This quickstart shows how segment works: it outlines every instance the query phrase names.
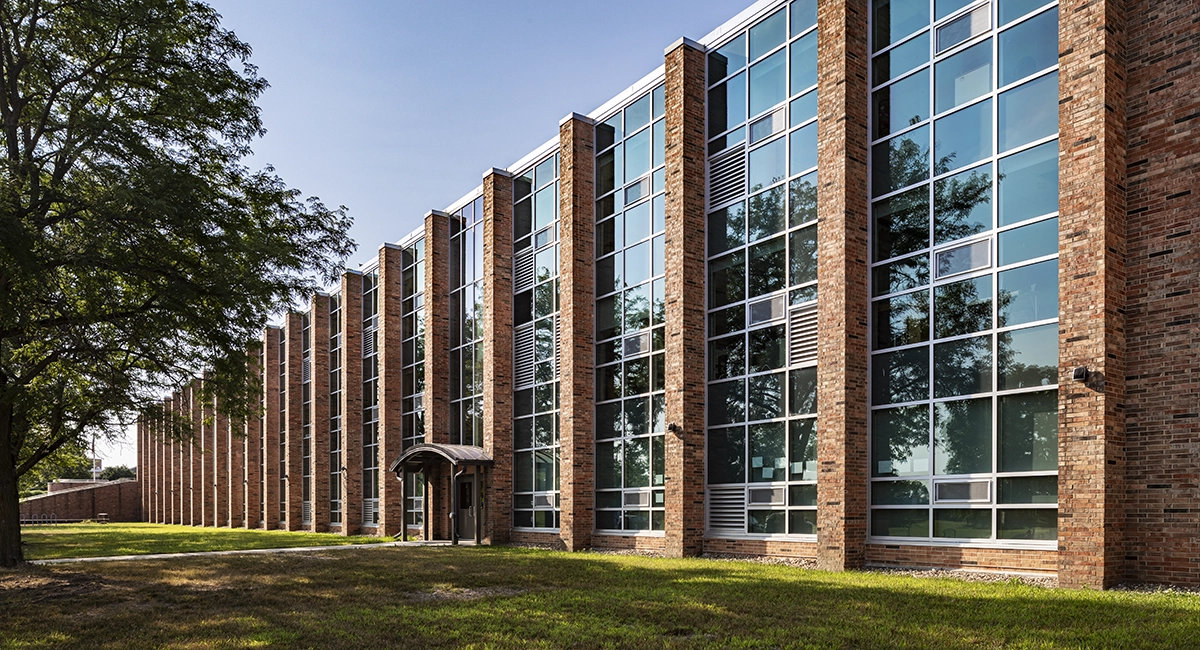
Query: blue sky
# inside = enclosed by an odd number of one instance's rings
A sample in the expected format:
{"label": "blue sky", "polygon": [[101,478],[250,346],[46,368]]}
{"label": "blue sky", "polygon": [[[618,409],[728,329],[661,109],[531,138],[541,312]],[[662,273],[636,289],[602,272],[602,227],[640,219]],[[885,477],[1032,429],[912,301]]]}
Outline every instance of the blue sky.
{"label": "blue sky", "polygon": [[[479,185],[484,170],[510,165],[557,133],[559,119],[571,112],[588,113],[662,64],[664,49],[682,36],[698,40],[749,6],[752,0],[605,0],[598,2],[531,0],[510,3],[457,0],[418,1],[348,0],[208,0],[223,17],[222,24],[254,47],[251,61],[272,85],[258,101],[267,132],[246,164],[257,169],[271,164],[287,184],[332,206],[346,205],[355,223],[350,235],[360,246],[349,262],[353,267],[374,257],[381,242],[397,240],[416,228],[430,209],[442,209]],[[136,464],[135,438],[131,433],[125,441],[97,449],[107,465]]]}

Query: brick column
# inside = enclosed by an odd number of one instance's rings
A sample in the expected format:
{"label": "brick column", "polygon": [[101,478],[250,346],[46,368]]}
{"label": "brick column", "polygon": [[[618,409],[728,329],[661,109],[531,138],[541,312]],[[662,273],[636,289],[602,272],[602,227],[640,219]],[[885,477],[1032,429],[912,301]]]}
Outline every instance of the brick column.
{"label": "brick column", "polygon": [[228,501],[226,518],[227,526],[231,528],[244,527],[245,491],[244,479],[245,475],[244,437],[245,427],[242,421],[227,417],[226,421],[227,427],[224,433],[226,440],[226,473]]}
{"label": "brick column", "polygon": [[139,415],[136,425],[136,462],[135,469],[138,488],[139,504],[144,518],[148,512],[147,485],[145,478],[146,464],[144,455],[145,445],[145,425],[143,417]]}
{"label": "brick column", "polygon": [[594,305],[595,301],[594,280],[595,253],[594,246],[594,122],[584,116],[572,114],[560,121],[560,267],[559,271],[560,385],[560,495],[561,501],[560,534],[567,550],[576,551],[589,547],[594,526]]}
{"label": "brick column", "polygon": [[[261,517],[262,489],[261,461],[262,425],[260,407],[257,403],[250,409],[246,420],[242,424],[244,433],[242,466],[244,470],[241,476],[243,487],[243,526],[248,529],[260,527]],[[252,380],[257,387],[260,395],[265,395],[265,381],[262,365],[259,360],[263,350],[261,343],[255,343],[248,354],[250,359]]]}
{"label": "brick column", "polygon": [[[201,416],[199,427],[198,463],[200,471],[198,491],[200,507],[199,526],[215,526],[215,485],[216,447],[214,439],[216,422],[215,418],[214,403],[211,397],[206,397],[201,390],[195,396]],[[210,375],[206,373],[201,387],[210,381]]]}
{"label": "brick column", "polygon": [[262,528],[269,530],[277,528],[280,510],[279,477],[279,378],[278,373],[280,328],[268,327],[264,333],[264,349],[262,370],[264,393],[264,414],[261,436],[265,444],[265,453],[261,460],[263,464],[263,482],[262,497],[264,505],[262,509]]}
{"label": "brick column", "polygon": [[186,388],[182,388],[173,394],[173,413],[177,420],[173,429],[173,470],[174,476],[173,509],[173,523],[183,525],[188,523],[185,507],[187,496],[185,474],[187,467],[185,463],[187,443],[182,437],[184,428],[183,423],[186,419],[184,395]]}
{"label": "brick column", "polygon": [[177,447],[174,436],[174,419],[176,415],[177,399],[177,390],[170,397],[163,400],[163,420],[162,424],[163,444],[162,457],[163,473],[162,508],[163,514],[162,523],[169,524],[179,523],[176,515],[179,503],[178,490],[178,470]]}
{"label": "brick column", "polygon": [[342,355],[342,385],[341,400],[342,424],[341,434],[342,462],[345,471],[341,473],[342,519],[341,534],[346,535],[359,534],[362,523],[362,305],[362,274],[356,271],[348,271],[343,274],[341,283]]}
{"label": "brick column", "polygon": [[450,246],[449,215],[439,211],[430,211],[424,218],[424,253],[425,275],[423,288],[425,339],[425,388],[423,400],[425,412],[425,442],[445,444],[450,443],[450,397],[451,393],[449,361],[451,344],[450,315],[452,307],[450,303],[450,275],[449,266]]}
{"label": "brick column", "polygon": [[513,391],[512,212],[512,181],[509,172],[493,168],[483,177],[484,219],[484,361],[483,406],[484,450],[494,459],[494,467],[489,471],[486,489],[484,537],[491,543],[507,543],[512,525],[513,445]]}
{"label": "brick column", "polygon": [[311,299],[309,308],[311,347],[311,359],[310,364],[312,400],[311,425],[312,482],[311,530],[315,532],[327,532],[329,528],[330,477],[329,464],[329,417],[329,320],[330,296],[318,293]]}
{"label": "brick column", "polygon": [[285,422],[286,434],[285,455],[286,515],[286,529],[290,531],[302,530],[303,445],[302,434],[302,368],[303,362],[302,315],[298,313],[289,313],[286,318],[286,383]]}
{"label": "brick column", "polygon": [[665,249],[666,337],[665,361],[666,419],[673,429],[665,435],[666,509],[665,515],[666,555],[677,557],[701,554],[705,524],[705,324],[706,251],[705,86],[706,55],[703,46],[684,38],[667,48],[665,70],[666,141]]}
{"label": "brick column", "polygon": [[[1060,298],[1059,347],[1059,581],[1064,586],[1105,588],[1124,579],[1125,426],[1124,421],[1125,379],[1125,92],[1125,17],[1121,1],[1085,2],[1074,0],[1059,5],[1059,133],[1059,294]],[[1085,365],[1091,373],[1087,382],[1072,382],[1072,368]]]}
{"label": "brick column", "polygon": [[403,520],[402,492],[399,482],[387,471],[391,463],[401,453],[402,437],[402,400],[403,396],[402,319],[403,295],[402,269],[404,264],[402,248],[393,244],[383,244],[378,252],[379,269],[377,351],[379,367],[378,384],[379,397],[378,430],[379,536],[393,536],[400,532]]}
{"label": "brick column", "polygon": [[229,437],[229,419],[226,414],[222,412],[221,405],[214,400],[213,443],[213,460],[214,464],[213,487],[214,496],[212,526],[227,527],[230,521],[229,512],[230,493],[229,474],[230,470]]}
{"label": "brick column", "polygon": [[193,380],[186,390],[186,408],[190,414],[189,443],[185,446],[184,475],[186,483],[184,512],[186,517],[185,524],[196,526],[203,525],[203,500],[204,488],[202,459],[204,433],[203,428],[204,406],[201,397],[201,387],[200,380]]}

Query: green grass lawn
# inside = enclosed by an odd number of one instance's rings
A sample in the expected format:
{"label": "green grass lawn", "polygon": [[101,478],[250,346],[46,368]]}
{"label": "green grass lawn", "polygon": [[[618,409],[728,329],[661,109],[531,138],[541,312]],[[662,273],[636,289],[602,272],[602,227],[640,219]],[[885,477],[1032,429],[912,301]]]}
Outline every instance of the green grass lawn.
{"label": "green grass lawn", "polygon": [[141,523],[120,523],[106,524],[84,523],[85,524],[22,527],[22,539],[25,543],[24,555],[27,560],[91,557],[208,551],[338,545],[387,541],[392,540],[369,537],[343,537],[338,535],[254,530],[209,528]]}
{"label": "green grass lawn", "polygon": [[1197,596],[1056,590],[1011,583],[987,584],[873,573],[825,573],[784,566],[696,559],[676,560],[496,547],[390,547],[274,555],[226,556],[59,565],[0,572],[0,648],[278,647],[283,648],[938,648],[1184,648],[1200,646],[1200,600]]}

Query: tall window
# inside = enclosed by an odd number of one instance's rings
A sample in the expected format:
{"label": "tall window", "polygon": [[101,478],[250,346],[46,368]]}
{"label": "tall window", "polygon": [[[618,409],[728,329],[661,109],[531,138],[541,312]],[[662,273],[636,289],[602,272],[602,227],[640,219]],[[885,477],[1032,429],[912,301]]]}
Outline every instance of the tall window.
{"label": "tall window", "polygon": [[306,313],[302,317],[302,359],[301,380],[302,406],[301,410],[302,424],[301,432],[302,440],[302,512],[301,519],[303,524],[311,524],[313,484],[312,445],[312,387],[311,366],[312,362],[311,329],[311,315]]}
{"label": "tall window", "polygon": [[455,444],[483,446],[482,420],[483,356],[483,198],[479,197],[450,216],[450,254],[449,258],[451,297],[450,317],[451,343],[450,380],[452,395],[450,441]]}
{"label": "tall window", "polygon": [[[259,519],[265,527],[267,520],[267,483],[268,479],[267,464],[267,421],[265,416],[267,400],[265,380],[259,393],[259,412],[258,471],[258,502],[257,507]],[[265,345],[259,349],[258,360],[258,367],[264,379],[271,370],[265,366]]]}
{"label": "tall window", "polygon": [[[402,250],[402,343],[403,355],[402,446],[406,448],[424,442],[425,436],[423,398],[425,386],[425,338],[423,300],[424,296],[425,270],[424,239],[419,239]],[[423,525],[423,499],[424,477],[420,474],[407,474],[406,502],[404,506],[406,524],[416,526]]]}
{"label": "tall window", "polygon": [[665,332],[664,230],[665,144],[664,87],[659,86],[596,126],[596,257],[596,467],[596,529],[614,531],[664,530]]}
{"label": "tall window", "polygon": [[1045,544],[1057,538],[1057,422],[1058,310],[1057,163],[1058,88],[1057,7],[1028,2],[874,0],[872,13],[871,178],[872,337],[871,532],[874,537]]}
{"label": "tall window", "polygon": [[514,526],[520,528],[557,528],[559,524],[559,456],[558,257],[558,153],[535,164],[533,169],[513,177],[514,225]]}
{"label": "tall window", "polygon": [[378,522],[379,467],[378,448],[378,360],[377,352],[378,270],[372,270],[364,273],[362,282],[363,296],[362,304],[363,322],[362,331],[363,347],[361,352],[362,364],[362,398],[363,526],[375,526]]}
{"label": "tall window", "polygon": [[287,343],[286,328],[280,328],[280,335],[278,349],[278,399],[277,420],[278,442],[278,504],[279,522],[285,522],[287,518],[287,475],[286,458],[288,431],[287,426]]}
{"label": "tall window", "polygon": [[816,452],[817,144],[817,40],[815,0],[798,0],[785,5],[709,53],[708,350],[707,442],[708,528],[712,535],[812,535],[816,533]]}
{"label": "tall window", "polygon": [[329,464],[330,524],[338,524],[342,523],[342,498],[341,487],[342,447],[341,443],[342,427],[341,399],[342,393],[342,361],[343,357],[341,323],[341,294],[335,294],[330,298],[329,325],[330,338],[329,345],[329,445],[330,455]]}

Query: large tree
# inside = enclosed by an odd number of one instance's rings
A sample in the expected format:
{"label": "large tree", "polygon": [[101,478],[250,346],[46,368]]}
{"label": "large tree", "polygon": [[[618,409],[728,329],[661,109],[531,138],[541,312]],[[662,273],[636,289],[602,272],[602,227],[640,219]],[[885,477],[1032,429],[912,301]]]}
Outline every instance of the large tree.
{"label": "large tree", "polygon": [[61,449],[93,435],[116,435],[162,394],[205,369],[213,374],[204,387],[235,415],[249,407],[247,345],[264,324],[265,316],[311,292],[335,276],[352,248],[344,208],[332,209],[289,188],[269,169],[255,173],[240,163],[263,130],[255,101],[268,85],[248,62],[251,48],[222,26],[212,8],[192,0],[0,0],[0,501],[0,567],[22,561],[18,515],[18,478]]}

